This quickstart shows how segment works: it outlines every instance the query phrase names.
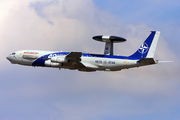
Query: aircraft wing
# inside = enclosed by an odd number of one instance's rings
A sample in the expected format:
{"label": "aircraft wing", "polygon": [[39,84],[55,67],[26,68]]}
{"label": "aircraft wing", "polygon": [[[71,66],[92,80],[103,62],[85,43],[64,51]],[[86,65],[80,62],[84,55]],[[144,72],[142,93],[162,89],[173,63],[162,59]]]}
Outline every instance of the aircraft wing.
{"label": "aircraft wing", "polygon": [[93,71],[97,71],[95,70],[90,68],[86,68],[89,67],[83,63],[81,63],[81,58],[80,58],[82,54],[82,52],[72,52],[66,56],[66,60],[67,58],[70,62],[68,63],[74,66],[74,67],[80,71],[90,71],[88,72]]}
{"label": "aircraft wing", "polygon": [[80,58],[82,54],[82,52],[72,52],[66,56],[66,59],[71,60],[75,60],[80,61],[81,59]]}
{"label": "aircraft wing", "polygon": [[98,66],[92,65],[94,64],[86,63],[82,62],[83,65],[88,68],[98,68]]}
{"label": "aircraft wing", "polygon": [[69,60],[69,64],[70,64],[76,67],[76,68],[80,68],[78,67],[82,68],[80,67],[85,68],[85,66],[80,62],[81,60],[81,58],[80,58],[82,54],[82,52],[72,52],[70,53],[66,56],[66,60],[67,58]]}

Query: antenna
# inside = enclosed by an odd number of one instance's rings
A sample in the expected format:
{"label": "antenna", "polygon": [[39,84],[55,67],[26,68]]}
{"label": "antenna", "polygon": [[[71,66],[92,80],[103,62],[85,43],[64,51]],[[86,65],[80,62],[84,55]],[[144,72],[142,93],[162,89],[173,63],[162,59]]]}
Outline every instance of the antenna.
{"label": "antenna", "polygon": [[109,36],[97,35],[99,36],[94,36],[93,39],[97,41],[104,42],[105,42],[104,55],[113,55],[113,43],[125,42],[127,40],[121,37],[113,36]]}

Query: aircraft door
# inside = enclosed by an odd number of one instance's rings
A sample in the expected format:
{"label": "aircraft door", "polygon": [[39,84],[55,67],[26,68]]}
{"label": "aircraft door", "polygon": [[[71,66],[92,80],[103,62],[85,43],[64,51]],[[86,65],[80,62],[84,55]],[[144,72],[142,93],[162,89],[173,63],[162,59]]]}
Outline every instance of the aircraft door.
{"label": "aircraft door", "polygon": [[128,65],[129,64],[128,59],[124,59],[123,61],[123,65]]}

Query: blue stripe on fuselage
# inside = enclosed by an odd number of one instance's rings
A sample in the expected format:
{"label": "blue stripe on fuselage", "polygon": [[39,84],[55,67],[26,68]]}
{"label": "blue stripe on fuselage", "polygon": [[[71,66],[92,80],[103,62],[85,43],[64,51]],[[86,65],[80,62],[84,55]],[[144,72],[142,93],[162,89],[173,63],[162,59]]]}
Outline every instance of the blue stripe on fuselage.
{"label": "blue stripe on fuselage", "polygon": [[[51,58],[48,57],[51,55],[51,57],[60,56],[64,56],[65,54],[65,56],[71,53],[72,52],[54,52],[56,53],[51,53],[43,56],[39,58],[31,64],[33,65],[31,66],[45,66],[45,61]],[[135,60],[139,60],[139,59],[131,57],[123,56],[114,56],[116,55],[112,56],[110,55],[96,54],[82,53],[82,57],[92,57],[105,58],[118,59],[122,59]]]}
{"label": "blue stripe on fuselage", "polygon": [[97,57],[104,58],[119,59],[124,59],[135,60],[139,60],[136,58],[124,56],[115,56],[115,55],[113,56],[109,55],[97,54],[92,54],[82,53],[82,56]]}

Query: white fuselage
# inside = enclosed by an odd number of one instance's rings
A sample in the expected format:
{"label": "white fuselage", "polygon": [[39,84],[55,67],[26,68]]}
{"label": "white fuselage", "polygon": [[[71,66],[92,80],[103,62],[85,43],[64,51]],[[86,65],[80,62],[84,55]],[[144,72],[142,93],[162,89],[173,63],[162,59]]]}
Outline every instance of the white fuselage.
{"label": "white fuselage", "polygon": [[116,71],[129,68],[155,64],[157,63],[157,60],[154,60],[154,55],[159,37],[160,33],[159,31],[151,31],[151,33],[148,37],[141,45],[135,53],[129,56],[119,56],[113,55],[113,42],[124,41],[126,40],[124,39],[119,37],[113,36],[95,36],[93,39],[100,41],[104,41],[106,42],[104,54],[93,54],[78,52],[67,52],[49,51],[27,50],[18,51],[9,55],[7,58],[11,63],[16,64],[31,66],[52,67],[69,69],[73,70],[76,69],[80,71],[87,71],[87,72],[99,70],[110,71]]}
{"label": "white fuselage", "polygon": [[[123,69],[129,68],[142,66],[148,64],[142,64],[138,63],[138,59],[129,58],[129,57],[118,56],[102,55],[94,54],[82,53],[82,54],[79,61],[75,60],[76,61],[70,59],[70,61],[66,60],[65,61],[66,57],[70,52],[46,51],[28,50],[21,50],[23,51],[18,51],[9,55],[7,58],[11,63],[16,64],[24,65],[28,66],[32,66],[51,67],[61,68],[70,69],[77,69],[81,71],[94,71],[98,70],[111,71],[117,71]],[[77,66],[77,64],[81,64],[83,66]]]}

